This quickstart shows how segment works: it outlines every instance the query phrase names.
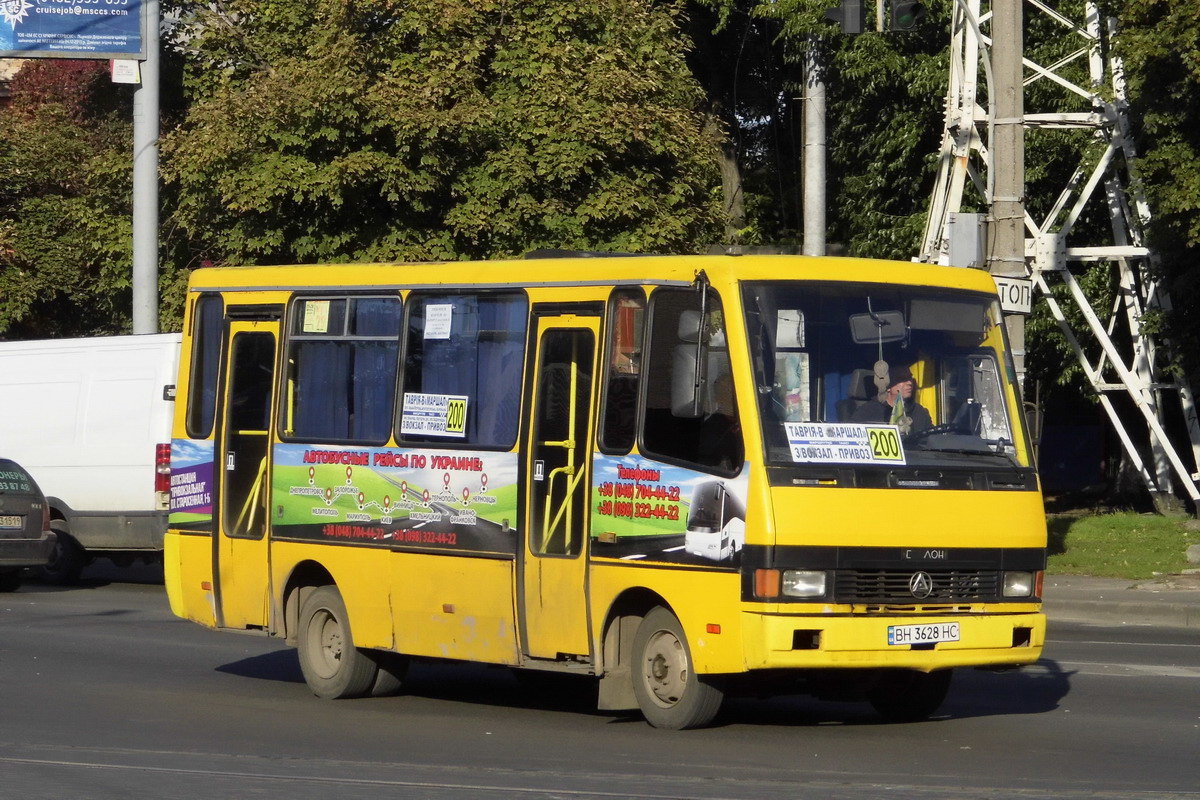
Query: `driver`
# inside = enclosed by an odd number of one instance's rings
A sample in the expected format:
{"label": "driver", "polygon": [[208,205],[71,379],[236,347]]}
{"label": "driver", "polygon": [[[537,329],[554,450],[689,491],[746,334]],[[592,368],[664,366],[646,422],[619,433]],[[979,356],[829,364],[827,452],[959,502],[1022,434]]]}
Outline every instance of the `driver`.
{"label": "driver", "polygon": [[915,381],[909,367],[902,365],[892,365],[888,372],[888,387],[881,399],[868,400],[852,414],[852,422],[871,423],[898,424],[902,435],[907,435],[925,430],[932,426],[930,414],[914,399]]}

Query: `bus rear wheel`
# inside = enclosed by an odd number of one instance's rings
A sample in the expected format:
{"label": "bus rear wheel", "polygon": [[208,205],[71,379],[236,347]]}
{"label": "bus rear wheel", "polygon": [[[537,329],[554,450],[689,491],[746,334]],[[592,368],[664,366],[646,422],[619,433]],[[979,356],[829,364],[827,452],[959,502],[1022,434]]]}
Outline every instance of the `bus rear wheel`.
{"label": "bus rear wheel", "polygon": [[632,673],[635,694],[640,708],[647,721],[656,728],[678,730],[701,727],[710,723],[719,711],[724,699],[724,693],[718,681],[695,672],[691,655],[681,624],[671,612],[661,607],[656,607],[647,614],[638,627],[633,646],[634,660]]}
{"label": "bus rear wheel", "polygon": [[942,669],[927,673],[910,670],[896,670],[887,672],[867,692],[867,698],[876,711],[888,722],[912,722],[924,720],[936,712],[946,698],[951,681],[952,669]]}
{"label": "bus rear wheel", "polygon": [[302,672],[309,687],[319,698],[332,699],[360,697],[370,692],[376,682],[379,666],[367,653],[355,647],[344,602],[335,586],[322,586],[312,591],[303,603],[299,617],[298,656]]}

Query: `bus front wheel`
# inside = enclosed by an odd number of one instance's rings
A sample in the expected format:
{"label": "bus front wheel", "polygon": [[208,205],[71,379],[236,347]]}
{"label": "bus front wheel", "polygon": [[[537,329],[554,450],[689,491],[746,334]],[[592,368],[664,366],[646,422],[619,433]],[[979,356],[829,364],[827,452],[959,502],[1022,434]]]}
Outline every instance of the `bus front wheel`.
{"label": "bus front wheel", "polygon": [[888,722],[913,722],[927,719],[940,707],[947,695],[951,681],[952,669],[942,669],[927,673],[910,670],[896,670],[885,673],[867,692],[867,698],[876,711]]}
{"label": "bus front wheel", "polygon": [[656,728],[678,730],[702,727],[711,722],[719,711],[725,694],[716,678],[696,674],[683,627],[671,612],[661,607],[656,607],[647,614],[638,627],[633,648],[635,661],[632,672],[635,694],[640,708],[647,721]]}
{"label": "bus front wheel", "polygon": [[344,602],[335,586],[322,586],[312,591],[303,603],[299,621],[298,653],[301,669],[307,684],[318,697],[329,699],[360,697],[370,692],[375,683],[379,667],[369,655],[355,647]]}

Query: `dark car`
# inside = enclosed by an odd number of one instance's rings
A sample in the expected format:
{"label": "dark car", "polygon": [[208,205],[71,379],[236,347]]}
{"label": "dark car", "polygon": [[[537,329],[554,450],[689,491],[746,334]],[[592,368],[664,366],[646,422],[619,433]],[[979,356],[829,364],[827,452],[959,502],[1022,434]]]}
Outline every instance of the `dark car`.
{"label": "dark car", "polygon": [[14,461],[0,458],[0,592],[14,591],[20,585],[20,570],[25,567],[45,565],[53,553],[56,536],[50,529],[49,508],[41,491],[29,474]]}

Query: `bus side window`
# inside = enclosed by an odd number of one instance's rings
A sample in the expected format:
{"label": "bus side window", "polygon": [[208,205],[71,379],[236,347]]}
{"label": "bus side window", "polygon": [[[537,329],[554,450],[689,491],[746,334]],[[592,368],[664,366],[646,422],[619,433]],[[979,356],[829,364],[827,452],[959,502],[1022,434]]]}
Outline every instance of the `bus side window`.
{"label": "bus side window", "polygon": [[645,306],[645,295],[640,289],[615,291],[610,303],[606,357],[605,392],[600,433],[600,443],[604,452],[615,454],[630,453],[636,438],[636,407],[641,373]]}
{"label": "bus side window", "polygon": [[[409,304],[400,430],[403,441],[509,449],[516,443],[519,421],[528,312],[528,302],[522,293],[481,293],[477,294],[410,295]],[[404,404],[430,401],[412,395],[465,397],[465,414],[456,431],[417,433],[417,413],[410,418],[404,412]]]}
{"label": "bus side window", "polygon": [[194,342],[189,383],[187,418],[186,426],[189,437],[196,439],[208,438],[212,430],[215,413],[223,328],[223,300],[219,295],[209,294],[200,296],[194,308],[192,337]]}
{"label": "bus side window", "polygon": [[288,350],[288,376],[282,417],[285,437],[311,441],[339,441],[381,445],[387,442],[391,426],[398,360],[402,309],[399,297],[358,297],[354,298],[302,298],[294,304]]}
{"label": "bus side window", "polygon": [[[734,392],[732,369],[727,346],[724,318],[719,296],[710,291],[706,304],[707,312],[704,320],[700,319],[699,297],[694,290],[660,289],[652,295],[649,358],[644,399],[642,442],[644,452],[712,471],[734,474],[740,469],[744,459],[744,451]],[[704,357],[698,407],[693,405],[698,350]]]}

